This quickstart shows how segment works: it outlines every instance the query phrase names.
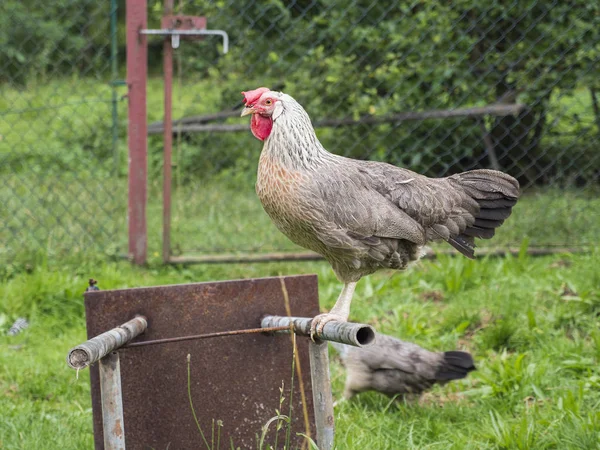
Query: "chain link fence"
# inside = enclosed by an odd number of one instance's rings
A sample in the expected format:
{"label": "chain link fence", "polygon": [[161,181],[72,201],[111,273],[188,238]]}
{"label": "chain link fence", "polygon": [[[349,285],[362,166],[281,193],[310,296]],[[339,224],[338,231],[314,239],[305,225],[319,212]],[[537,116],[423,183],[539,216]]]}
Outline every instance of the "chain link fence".
{"label": "chain link fence", "polygon": [[[257,0],[175,1],[176,13],[207,17],[208,28],[225,30],[230,36],[230,53],[221,56],[219,39],[208,37],[201,42],[183,41],[175,52],[173,108],[174,125],[172,254],[203,254],[288,252],[298,250],[271,225],[253,191],[261,144],[252,137],[246,118],[240,120],[241,91],[265,86],[289,93],[305,107],[316,126],[319,138],[330,151],[356,158],[391,162],[434,177],[476,168],[498,168],[519,178],[524,194],[512,217],[486,246],[518,245],[527,237],[531,245],[573,247],[595,245],[599,237],[600,113],[599,105],[600,5],[592,1],[423,1]],[[14,32],[1,28],[8,46],[0,64],[0,155],[2,162],[2,232],[4,255],[36,248],[58,252],[93,245],[95,250],[111,254],[125,249],[126,171],[125,157],[113,143],[113,89],[108,82],[117,78],[111,67],[110,4],[72,0],[62,12],[45,5],[42,17],[60,24],[53,41],[35,27],[11,18],[23,3],[8,1],[0,6]],[[157,256],[160,245],[160,188],[162,168],[162,39],[149,37],[149,80],[148,93],[150,199],[148,220],[150,256]],[[149,28],[160,28],[162,2],[148,2]],[[79,30],[74,41],[59,37],[68,30]],[[124,1],[120,3],[117,28],[123,26]],[[19,55],[24,47],[33,48],[22,62]],[[120,120],[126,118],[124,104],[118,102]],[[119,126],[120,143],[124,147],[124,126]],[[49,62],[31,64],[42,56]]]}
{"label": "chain link fence", "polygon": [[63,258],[84,253],[115,253],[126,219],[126,182],[118,151],[116,129],[116,92],[111,84],[116,77],[115,41],[116,35],[116,2],[96,2],[91,0],[40,2],[6,0],[0,3],[0,179],[0,272],[7,268],[6,263],[22,262],[38,256]]}
{"label": "chain link fence", "polygon": [[[208,16],[208,28],[227,30],[231,38],[231,52],[220,57],[216,40],[183,43],[177,54],[174,117],[184,119],[176,123],[174,253],[277,252],[295,248],[270,225],[253,192],[255,171],[261,146],[249,133],[247,120],[235,118],[240,107],[240,91],[265,86],[289,93],[305,107],[315,124],[319,138],[330,151],[356,158],[391,162],[434,177],[476,168],[497,168],[519,178],[524,194],[513,215],[493,239],[480,245],[519,246],[525,238],[534,246],[573,247],[594,245],[598,238],[600,154],[600,114],[598,104],[600,44],[600,6],[583,1],[555,2],[529,1],[500,2],[494,1],[302,1],[255,2],[178,2],[180,13]],[[154,152],[160,153],[161,135],[152,138]],[[161,133],[159,123],[150,125],[150,133]]]}

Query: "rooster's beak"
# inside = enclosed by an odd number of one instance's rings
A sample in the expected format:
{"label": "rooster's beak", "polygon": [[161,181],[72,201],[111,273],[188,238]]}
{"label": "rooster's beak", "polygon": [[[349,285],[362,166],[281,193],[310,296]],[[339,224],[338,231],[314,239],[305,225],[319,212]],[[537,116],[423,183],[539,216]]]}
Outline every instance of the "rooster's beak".
{"label": "rooster's beak", "polygon": [[245,107],[242,111],[240,117],[243,117],[247,115],[252,114],[255,112],[254,108],[250,107]]}

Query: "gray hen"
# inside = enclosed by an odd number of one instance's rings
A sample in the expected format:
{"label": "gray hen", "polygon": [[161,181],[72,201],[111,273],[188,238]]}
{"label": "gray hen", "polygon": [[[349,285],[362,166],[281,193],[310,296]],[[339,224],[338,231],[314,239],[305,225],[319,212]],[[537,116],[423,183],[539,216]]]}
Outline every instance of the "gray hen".
{"label": "gray hen", "polygon": [[475,370],[474,363],[471,354],[460,351],[452,351],[440,353],[428,351],[414,344],[381,334],[377,334],[375,343],[368,347],[360,348],[342,344],[332,343],[339,353],[347,372],[344,394],[344,398],[350,398],[358,393],[371,390],[377,391],[389,395],[420,394],[437,383],[444,384],[452,380],[465,378],[469,372]]}
{"label": "gray hen", "polygon": [[331,312],[314,317],[311,331],[321,332],[324,325],[330,320],[347,321],[356,284],[361,277],[385,268],[401,270],[420,257],[424,245],[433,240],[444,240],[468,258],[474,258],[474,238],[489,239],[508,216],[519,195],[518,181],[503,172],[488,170],[475,170],[441,178],[429,178],[406,169],[379,162],[354,160],[330,153],[320,143],[305,110],[289,95],[261,88],[244,93],[246,106],[241,115],[252,114],[251,129],[256,137],[264,142],[258,169],[256,190],[263,207],[277,227],[295,243],[323,255],[332,266],[339,280],[345,284]]}

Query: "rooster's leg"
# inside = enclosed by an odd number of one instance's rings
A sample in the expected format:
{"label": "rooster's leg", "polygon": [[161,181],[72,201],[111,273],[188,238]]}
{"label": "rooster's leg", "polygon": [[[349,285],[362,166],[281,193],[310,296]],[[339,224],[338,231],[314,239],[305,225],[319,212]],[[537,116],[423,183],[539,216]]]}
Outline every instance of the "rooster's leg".
{"label": "rooster's leg", "polygon": [[321,314],[313,318],[310,331],[311,339],[314,339],[315,334],[321,334],[326,323],[331,321],[346,322],[349,316],[350,308],[351,303],[357,282],[350,282],[345,284],[334,306],[329,313]]}

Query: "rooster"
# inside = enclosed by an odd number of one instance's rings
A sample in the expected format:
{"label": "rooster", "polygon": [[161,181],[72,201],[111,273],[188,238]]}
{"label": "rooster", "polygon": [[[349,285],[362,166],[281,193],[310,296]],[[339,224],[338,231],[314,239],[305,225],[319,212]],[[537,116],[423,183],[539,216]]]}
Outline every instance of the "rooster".
{"label": "rooster", "polygon": [[437,383],[442,385],[450,381],[465,378],[469,372],[475,370],[473,359],[469,353],[460,351],[450,351],[441,353],[428,351],[415,344],[402,341],[393,337],[377,333],[374,345],[362,348],[331,342],[338,352],[347,371],[344,393],[344,397],[348,399],[361,392],[373,390],[390,396],[399,395],[404,396],[408,394],[419,395]]}
{"label": "rooster", "polygon": [[251,115],[251,131],[256,138],[264,142],[259,162],[256,186],[256,192],[265,210],[279,230],[295,243],[320,254],[330,263],[337,277],[344,285],[334,306],[329,313],[317,315],[311,323],[311,336],[319,335],[328,321],[347,321],[356,284],[362,277],[382,269],[402,270],[422,256],[424,247],[429,241],[444,240],[468,258],[474,258],[474,238],[489,239],[509,215],[519,196],[518,180],[502,172],[482,169],[469,171],[442,178],[429,178],[406,169],[379,162],[355,160],[328,152],[319,141],[306,110],[289,95],[262,87],[251,91],[243,92],[245,105],[240,116]]}

